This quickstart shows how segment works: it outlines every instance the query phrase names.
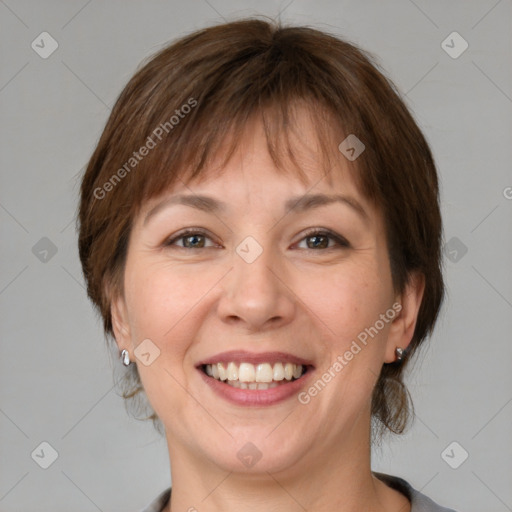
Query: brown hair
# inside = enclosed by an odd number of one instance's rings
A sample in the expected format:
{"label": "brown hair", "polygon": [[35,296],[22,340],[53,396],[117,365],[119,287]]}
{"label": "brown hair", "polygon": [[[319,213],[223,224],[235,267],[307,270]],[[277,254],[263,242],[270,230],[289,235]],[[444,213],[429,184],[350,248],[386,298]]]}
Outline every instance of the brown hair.
{"label": "brown hair", "polygon": [[[279,23],[255,19],[245,19],[200,30],[178,40],[160,51],[139,69],[120,94],[83,177],[78,222],[80,256],[89,296],[100,312],[107,338],[113,335],[110,304],[113,298],[123,293],[124,265],[132,223],[144,202],[168,189],[188,172],[191,179],[203,173],[231,133],[231,143],[224,162],[234,153],[244,126],[252,116],[259,115],[263,120],[269,152],[279,170],[286,170],[281,155],[286,154],[302,174],[287,140],[293,125],[291,112],[297,103],[306,104],[317,129],[322,153],[331,164],[330,158],[345,158],[328,143],[334,136],[354,134],[365,144],[365,151],[352,164],[361,192],[379,208],[384,217],[393,284],[396,292],[402,292],[412,273],[418,271],[425,276],[425,290],[412,340],[402,363],[384,364],[372,396],[372,417],[394,432],[402,433],[410,413],[408,394],[403,384],[403,372],[411,356],[426,337],[432,333],[444,295],[441,254],[442,225],[439,206],[438,176],[429,146],[392,82],[384,76],[373,56],[336,36],[308,27],[284,27]],[[135,364],[126,369],[123,397],[135,398],[143,391]],[[287,139],[286,152],[282,151],[281,138]],[[158,422],[154,412],[149,417]]]}

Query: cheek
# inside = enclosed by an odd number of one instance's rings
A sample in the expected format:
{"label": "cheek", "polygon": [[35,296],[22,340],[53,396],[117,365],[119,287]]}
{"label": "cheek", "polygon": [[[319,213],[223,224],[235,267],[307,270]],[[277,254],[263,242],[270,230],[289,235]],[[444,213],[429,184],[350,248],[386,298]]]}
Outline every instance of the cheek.
{"label": "cheek", "polygon": [[140,377],[149,400],[157,414],[162,413],[162,404],[168,404],[169,395],[173,397],[174,402],[186,401],[187,396],[182,387],[187,379],[185,369],[189,362],[187,356],[198,320],[197,317],[199,300],[206,292],[208,288],[203,279],[183,275],[183,273],[167,264],[138,261],[137,265],[127,266],[125,279],[126,293],[132,341],[135,349],[143,340],[151,340],[156,346],[158,355],[149,366],[137,362]]}
{"label": "cheek", "polygon": [[328,329],[329,336],[342,347],[351,340],[356,338],[361,331],[373,324],[390,305],[389,300],[390,294],[387,284],[379,275],[378,267],[374,264],[365,265],[348,265],[317,274],[313,279],[311,275],[302,275],[300,287],[304,292],[301,297],[308,308],[312,310]]}
{"label": "cheek", "polygon": [[317,393],[314,383],[311,391],[323,397],[318,404],[333,421],[345,422],[349,416],[354,418],[360,412],[362,404],[368,404],[378,375],[383,362],[387,336],[390,324],[379,320],[390,308],[390,290],[386,279],[382,279],[378,268],[375,264],[347,266],[316,281],[323,286],[314,286],[305,277],[302,284],[306,287],[308,300],[303,300],[319,320],[317,324],[324,334],[322,338],[321,360],[318,389],[323,389],[325,383],[326,392]]}
{"label": "cheek", "polygon": [[[193,268],[160,261],[156,262],[152,261],[145,262],[141,260],[127,267],[125,285],[133,340],[135,344],[146,338],[153,340],[160,348],[166,352],[166,356],[176,359],[182,356],[193,337],[194,331],[203,320],[205,299],[223,274],[221,270],[209,269],[198,270]],[[172,351],[168,350],[172,345]]]}
{"label": "cheek", "polygon": [[140,273],[127,289],[126,293],[131,323],[132,335],[136,344],[141,338],[161,339],[163,334],[172,327],[172,310],[173,299],[169,288],[164,280],[154,278],[157,277],[147,273]]}

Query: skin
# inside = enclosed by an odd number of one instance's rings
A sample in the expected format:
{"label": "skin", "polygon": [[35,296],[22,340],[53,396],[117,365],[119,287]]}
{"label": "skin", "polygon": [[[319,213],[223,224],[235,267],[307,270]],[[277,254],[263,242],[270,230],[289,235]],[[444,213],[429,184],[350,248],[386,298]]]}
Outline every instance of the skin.
{"label": "skin", "polygon": [[[129,244],[124,279],[124,295],[113,300],[112,315],[115,336],[120,350],[127,349],[138,370],[149,401],[165,426],[172,476],[172,496],[169,510],[230,511],[350,511],[410,512],[408,499],[372,476],[370,462],[370,408],[372,391],[382,364],[396,360],[395,347],[406,348],[412,337],[424,288],[422,279],[414,275],[403,295],[393,290],[382,215],[359,193],[342,154],[327,177],[315,157],[315,131],[305,114],[299,116],[301,138],[293,147],[308,175],[307,185],[294,173],[279,176],[267,151],[262,126],[256,121],[249,125],[240,147],[222,172],[213,165],[204,179],[180,185],[147,202],[135,220]],[[195,366],[200,360],[226,350],[243,349],[253,352],[284,351],[314,361],[313,384],[350,346],[352,341],[398,301],[403,308],[306,406],[293,397],[272,406],[248,407],[234,405],[217,396],[203,381]],[[365,220],[346,204],[334,203],[301,213],[292,210],[285,215],[284,200],[305,193],[349,194],[361,204],[369,217]],[[162,209],[143,224],[144,216],[161,200],[178,193],[208,195],[227,203],[226,211],[212,214],[180,204]],[[321,239],[330,248],[314,248],[314,236],[303,234],[309,228],[329,229],[348,240],[350,247],[339,246],[334,239]],[[246,236],[253,236],[264,250],[250,265],[234,251]],[[133,352],[139,343],[148,338],[160,349],[160,354],[150,366],[142,365]],[[190,248],[190,238],[178,238],[173,245],[164,245],[186,227],[203,228],[209,235],[198,240],[200,248]],[[253,467],[244,467],[236,453],[249,441],[263,454]]]}

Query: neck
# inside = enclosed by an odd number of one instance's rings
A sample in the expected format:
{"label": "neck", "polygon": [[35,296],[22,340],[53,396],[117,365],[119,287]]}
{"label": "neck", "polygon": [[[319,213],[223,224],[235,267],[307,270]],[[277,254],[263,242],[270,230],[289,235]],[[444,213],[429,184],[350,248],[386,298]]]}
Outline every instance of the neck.
{"label": "neck", "polygon": [[390,488],[372,475],[370,463],[370,444],[369,435],[361,436],[361,432],[369,433],[369,417],[367,430],[360,429],[359,421],[348,431],[339,436],[334,444],[330,438],[321,446],[312,446],[298,462],[283,470],[273,472],[264,470],[249,472],[237,472],[228,468],[223,469],[201,454],[194,453],[167,433],[172,479],[172,490],[170,503],[166,511],[237,512],[244,509],[253,512],[274,510],[287,511],[307,510],[313,512],[331,512],[335,510],[342,512],[359,512],[363,510],[374,512],[385,512],[392,510],[410,511],[410,504],[405,496]]}

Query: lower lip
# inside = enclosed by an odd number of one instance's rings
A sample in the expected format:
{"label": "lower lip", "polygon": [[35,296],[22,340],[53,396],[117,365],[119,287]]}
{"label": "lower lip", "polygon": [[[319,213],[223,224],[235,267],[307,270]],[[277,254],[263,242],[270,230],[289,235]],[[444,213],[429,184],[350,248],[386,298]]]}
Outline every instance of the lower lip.
{"label": "lower lip", "polygon": [[200,369],[198,370],[202,378],[211,388],[215,393],[233,404],[245,406],[264,406],[273,405],[283,401],[297,394],[307,383],[311,374],[313,373],[310,367],[303,376],[296,380],[281,384],[276,387],[263,390],[253,390],[236,388],[214,378],[209,376]]}

